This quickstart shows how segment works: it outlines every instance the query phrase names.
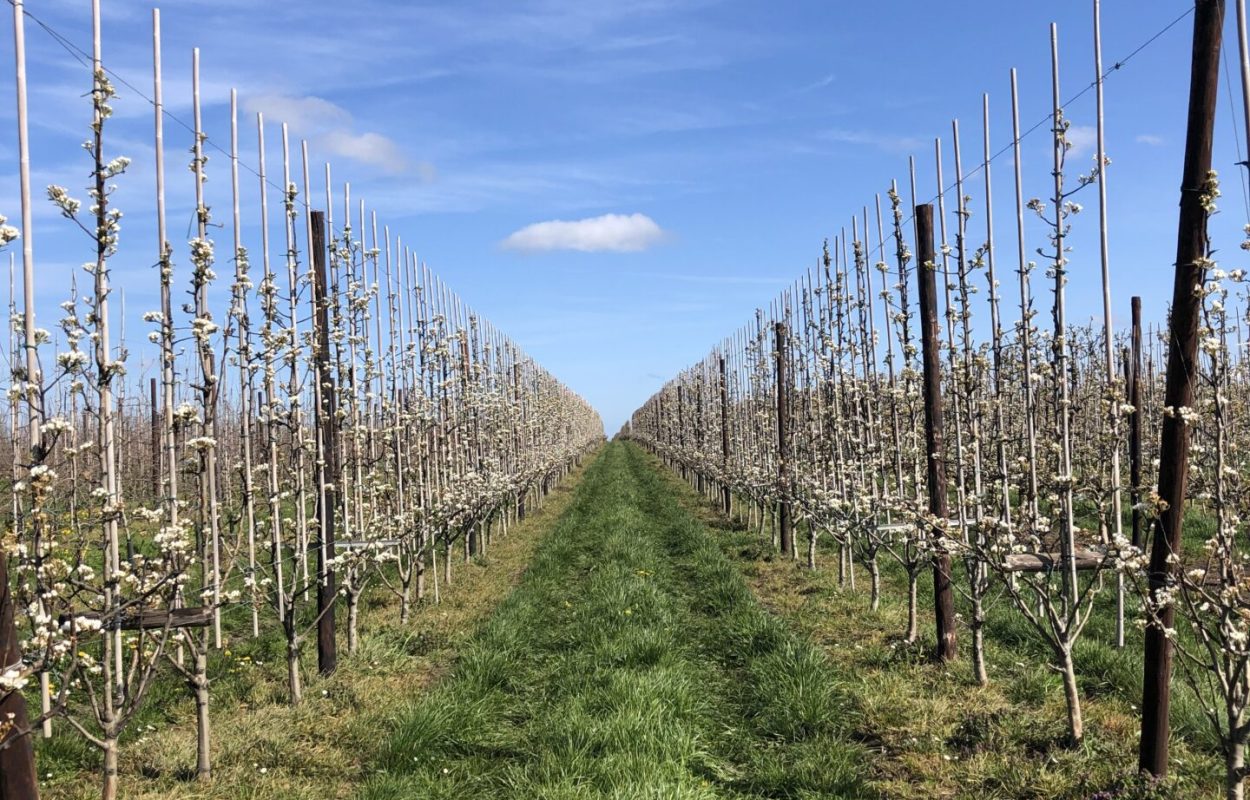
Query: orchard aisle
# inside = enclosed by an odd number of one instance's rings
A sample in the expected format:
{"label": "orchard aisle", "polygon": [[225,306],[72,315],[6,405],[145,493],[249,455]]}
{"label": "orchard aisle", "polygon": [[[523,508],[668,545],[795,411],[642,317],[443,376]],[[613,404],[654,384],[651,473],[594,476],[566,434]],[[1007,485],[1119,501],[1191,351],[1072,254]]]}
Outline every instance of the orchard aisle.
{"label": "orchard aisle", "polygon": [[613,442],[589,469],[569,508],[540,547],[522,583],[463,651],[451,675],[435,689],[399,711],[395,733],[362,796],[369,798],[688,798],[797,796],[864,797],[862,751],[845,738],[846,697],[832,679],[823,656],[760,607],[740,576],[695,517],[681,506],[672,487],[637,447]]}

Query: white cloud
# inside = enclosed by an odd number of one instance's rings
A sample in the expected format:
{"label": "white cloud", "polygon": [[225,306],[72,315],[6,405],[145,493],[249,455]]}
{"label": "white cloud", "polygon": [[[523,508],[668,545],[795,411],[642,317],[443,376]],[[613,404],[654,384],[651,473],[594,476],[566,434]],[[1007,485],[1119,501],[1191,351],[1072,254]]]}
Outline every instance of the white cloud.
{"label": "white cloud", "polygon": [[555,220],[531,224],[509,235],[501,244],[502,248],[522,252],[540,252],[562,250],[573,250],[585,252],[635,252],[644,250],[662,241],[667,234],[652,218],[640,213],[628,214],[610,214],[573,221]]}
{"label": "white cloud", "polygon": [[918,137],[900,135],[882,134],[874,131],[864,130],[832,129],[819,134],[820,138],[838,143],[856,145],[871,146],[888,153],[909,153],[925,147],[927,143]]}
{"label": "white cloud", "polygon": [[333,155],[339,155],[367,165],[374,166],[394,174],[415,172],[423,182],[432,182],[437,176],[434,166],[428,162],[411,162],[396,142],[381,134],[370,132],[356,134],[346,130],[340,129],[326,132],[317,137],[317,144],[325,151]]}
{"label": "white cloud", "polygon": [[244,99],[244,107],[249,113],[262,112],[274,122],[284,122],[298,135],[309,139],[314,152],[326,157],[339,156],[395,175],[414,173],[424,182],[432,182],[436,176],[433,165],[426,162],[414,162],[406,156],[398,143],[383,134],[369,131],[356,132],[351,113],[332,102],[316,96],[303,96],[297,97],[274,94],[266,94]]}
{"label": "white cloud", "polygon": [[265,94],[244,98],[244,109],[250,113],[262,112],[273,122],[285,122],[292,129],[304,132],[318,131],[333,127],[352,125],[352,117],[346,110],[327,100],[313,96],[294,97],[274,94]]}
{"label": "white cloud", "polygon": [[831,73],[824,76],[818,80],[803,86],[795,91],[796,95],[810,92],[827,87],[833,83],[835,79],[835,75]]}
{"label": "white cloud", "polygon": [[1091,126],[1072,125],[1068,129],[1066,138],[1070,146],[1068,156],[1079,156],[1093,151],[1097,140],[1097,132],[1095,127]]}
{"label": "white cloud", "polygon": [[1164,146],[1165,142],[1161,136],[1150,134],[1141,134],[1135,137],[1136,142],[1154,147]]}

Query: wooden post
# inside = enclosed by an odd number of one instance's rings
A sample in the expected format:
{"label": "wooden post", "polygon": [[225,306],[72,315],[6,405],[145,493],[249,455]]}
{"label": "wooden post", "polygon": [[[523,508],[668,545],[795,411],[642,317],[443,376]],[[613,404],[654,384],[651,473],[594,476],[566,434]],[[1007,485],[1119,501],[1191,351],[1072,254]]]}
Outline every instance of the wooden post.
{"label": "wooden post", "polygon": [[688,480],[688,474],[685,453],[686,440],[685,395],[684,385],[679,377],[676,388],[678,402],[677,409],[677,423],[678,449],[677,462],[682,480]]}
{"label": "wooden post", "polygon": [[161,410],[158,405],[157,384],[156,378],[150,378],[151,433],[150,456],[152,475],[152,497],[158,500],[162,498],[161,479],[162,474],[161,455]]}
{"label": "wooden post", "polygon": [[794,556],[794,540],[792,526],[791,503],[789,411],[788,339],[786,322],[778,320],[775,324],[776,379],[777,417],[779,442],[778,459],[778,477],[780,497],[778,519],[780,551],[786,556]]}
{"label": "wooden post", "polygon": [[[461,377],[461,392],[462,402],[466,402],[469,394],[469,383],[472,366],[467,331],[466,334],[460,337]],[[480,532],[479,523],[474,523],[466,530],[464,545],[464,558],[467,563],[474,556],[479,555],[480,545],[479,538]],[[477,462],[476,466],[480,468],[481,464]]]}
{"label": "wooden post", "polygon": [[[704,443],[704,431],[703,380],[703,372],[699,371],[696,386],[694,428],[694,439],[696,451],[701,457]],[[705,475],[700,463],[694,470],[695,474],[696,491],[701,495],[705,494]]]}
{"label": "wooden post", "polygon": [[[729,411],[728,407],[726,362],[723,354],[719,360],[720,384],[720,400],[722,451],[722,477],[727,479],[730,459]],[[721,492],[722,510],[727,516],[731,515],[732,507],[731,491],[727,482],[722,480]]]}
{"label": "wooden post", "polygon": [[[944,526],[949,517],[945,463],[943,457],[943,409],[941,391],[941,369],[938,334],[937,296],[932,204],[915,206],[915,221],[918,256],[918,280],[923,358],[923,393],[925,417],[927,481],[930,513],[938,526]],[[937,642],[936,657],[943,662],[952,660],[958,655],[951,578],[951,561],[949,553],[940,545],[933,550],[934,602]],[[934,537],[945,536],[944,527],[938,527],[929,533]]]}
{"label": "wooden post", "polygon": [[[522,364],[518,361],[513,363],[512,368],[513,395],[516,403],[521,407],[521,423],[525,424],[525,409],[521,393],[521,376]],[[524,489],[516,493],[516,518],[519,523],[526,519],[526,499],[527,493]],[[521,451],[521,445],[519,434],[514,434],[514,446],[519,460]]]}
{"label": "wooden post", "polygon": [[[0,800],[38,800],[38,792],[29,722],[25,700],[20,691],[10,691],[0,701],[0,718],[8,721],[12,727],[0,740]],[[0,669],[21,664],[20,638],[14,622],[14,604],[7,575],[7,556],[0,555],[0,654],[4,658]],[[18,14],[22,6],[18,3]]]}
{"label": "wooden post", "polygon": [[330,351],[326,250],[326,226],[324,212],[312,211],[311,216],[311,243],[314,279],[313,290],[315,337],[315,364],[318,383],[317,428],[322,450],[319,470],[323,471],[324,481],[319,483],[325,492],[318,492],[317,514],[320,540],[317,549],[318,588],[317,601],[317,644],[319,673],[326,677],[334,672],[337,660],[334,604],[336,599],[335,572],[328,562],[335,554],[335,513],[341,475],[338,455],[335,394]]}
{"label": "wooden post", "polygon": [[[1197,361],[1196,354],[1201,298],[1193,289],[1204,281],[1208,250],[1206,197],[1210,172],[1225,0],[1197,0],[1195,7],[1190,94],[1180,205],[1174,284],[1169,327],[1164,406],[1176,410],[1192,406]],[[1168,559],[1181,551],[1183,518],[1188,475],[1189,429],[1178,412],[1164,416],[1162,427],[1158,495],[1166,505],[1157,518],[1148,573],[1151,596],[1172,582],[1176,567]],[[1157,777],[1166,776],[1168,766],[1172,648],[1165,631],[1173,627],[1175,611],[1170,603],[1147,622],[1145,637],[1144,678],[1139,767]]]}
{"label": "wooden post", "polygon": [[1129,362],[1128,402],[1134,409],[1129,418],[1130,498],[1132,510],[1132,544],[1136,547],[1143,547],[1142,535],[1144,518],[1142,512],[1138,507],[1141,499],[1141,479],[1142,437],[1141,414],[1142,392],[1141,373],[1142,363],[1141,314],[1141,298],[1135,295],[1131,300],[1131,349]]}

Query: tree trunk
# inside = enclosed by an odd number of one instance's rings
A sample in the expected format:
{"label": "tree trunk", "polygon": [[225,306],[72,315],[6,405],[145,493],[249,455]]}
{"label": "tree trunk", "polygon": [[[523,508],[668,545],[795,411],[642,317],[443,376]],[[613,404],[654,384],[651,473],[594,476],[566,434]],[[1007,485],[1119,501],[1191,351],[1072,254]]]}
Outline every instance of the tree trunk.
{"label": "tree trunk", "polygon": [[1225,795],[1227,800],[1243,800],[1244,794],[1245,746],[1241,741],[1229,745],[1225,754],[1226,766],[1226,791]]}
{"label": "tree trunk", "polygon": [[816,534],[814,526],[809,526],[807,553],[807,566],[809,570],[816,570]]}
{"label": "tree trunk", "polygon": [[450,535],[445,543],[444,552],[445,557],[444,562],[444,582],[446,586],[451,586],[452,582],[451,556],[452,550]]}
{"label": "tree trunk", "polygon": [[197,780],[205,782],[211,779],[211,769],[210,750],[211,732],[209,712],[209,684],[207,674],[207,654],[201,646],[196,654],[195,697],[197,720]]}
{"label": "tree trunk", "polygon": [[358,647],[358,624],[359,614],[360,592],[355,590],[351,590],[348,595],[348,650],[349,654],[356,654]]}
{"label": "tree trunk", "polygon": [[119,779],[119,762],[118,740],[114,738],[106,738],[104,742],[102,800],[114,800],[118,797]]}
{"label": "tree trunk", "polygon": [[906,636],[906,641],[911,644],[918,639],[918,574],[916,570],[908,569],[908,620]]}
{"label": "tree trunk", "polygon": [[984,611],[981,597],[977,596],[972,600],[972,619],[971,623],[972,631],[972,660],[974,677],[980,687],[988,685],[989,681],[985,657],[984,630]]}
{"label": "tree trunk", "polygon": [[287,632],[287,661],[288,681],[291,706],[298,705],[302,699],[302,687],[299,662],[299,642],[294,633],[294,623],[291,622]]}
{"label": "tree trunk", "polygon": [[1070,645],[1060,648],[1060,667],[1063,674],[1064,687],[1068,713],[1069,733],[1073,745],[1079,745],[1083,739],[1083,724],[1080,699]]}
{"label": "tree trunk", "polygon": [[880,599],[880,588],[881,580],[879,562],[875,552],[867,560],[869,569],[871,582],[870,595],[870,609],[874,612],[879,611]]}
{"label": "tree trunk", "polygon": [[[419,601],[425,597],[426,593],[425,556],[423,547],[419,547],[415,563],[412,568],[415,572],[416,592],[416,599]],[[407,589],[405,589],[405,595],[410,597]]]}

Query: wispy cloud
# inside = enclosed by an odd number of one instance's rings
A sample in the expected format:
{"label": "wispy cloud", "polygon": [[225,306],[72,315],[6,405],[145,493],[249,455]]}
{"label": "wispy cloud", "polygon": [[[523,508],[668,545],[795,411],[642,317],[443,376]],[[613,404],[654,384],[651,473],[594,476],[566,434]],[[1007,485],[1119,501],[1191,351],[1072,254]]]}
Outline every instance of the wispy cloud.
{"label": "wispy cloud", "polygon": [[329,127],[350,126],[352,122],[351,114],[346,110],[327,100],[313,96],[301,96],[297,97],[275,94],[264,94],[244,98],[244,108],[250,113],[262,112],[274,121],[287,123],[292,129],[302,131],[315,131]]}
{"label": "wispy cloud", "polygon": [[352,115],[345,109],[328,100],[314,96],[291,96],[276,94],[266,94],[245,98],[244,107],[250,113],[262,112],[276,122],[285,122],[294,132],[309,139],[320,153],[330,157],[339,156],[393,175],[412,174],[427,182],[435,180],[436,172],[431,163],[411,160],[397,142],[380,133],[369,131],[356,131]]}
{"label": "wispy cloud", "polygon": [[1080,156],[1092,152],[1096,144],[1097,138],[1096,128],[1092,126],[1072,125],[1067,132],[1066,137],[1070,147],[1068,156]]}
{"label": "wispy cloud", "polygon": [[1139,143],[1154,147],[1159,147],[1165,145],[1165,140],[1160,136],[1152,134],[1140,134],[1135,137],[1135,141]]}
{"label": "wispy cloud", "polygon": [[341,129],[327,132],[318,137],[318,142],[329,154],[341,156],[394,174],[403,173],[414,173],[424,182],[433,182],[437,177],[437,172],[431,163],[423,161],[414,163],[409,160],[396,142],[385,136],[374,132],[356,133]]}
{"label": "wispy cloud", "polygon": [[523,252],[542,252],[564,250],[587,252],[638,252],[660,243],[666,236],[665,232],[652,218],[640,213],[627,215],[612,214],[572,221],[554,220],[531,224],[509,235],[500,245],[505,249]]}
{"label": "wispy cloud", "polygon": [[906,153],[918,150],[926,145],[925,141],[918,137],[905,135],[887,134],[868,130],[832,129],[822,133],[821,138],[834,142],[848,144],[870,146],[891,153]]}
{"label": "wispy cloud", "polygon": [[800,87],[794,92],[797,94],[802,94],[818,90],[826,87],[830,85],[834,82],[836,76],[832,73],[826,75],[819,79],[813,82]]}

